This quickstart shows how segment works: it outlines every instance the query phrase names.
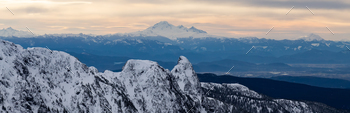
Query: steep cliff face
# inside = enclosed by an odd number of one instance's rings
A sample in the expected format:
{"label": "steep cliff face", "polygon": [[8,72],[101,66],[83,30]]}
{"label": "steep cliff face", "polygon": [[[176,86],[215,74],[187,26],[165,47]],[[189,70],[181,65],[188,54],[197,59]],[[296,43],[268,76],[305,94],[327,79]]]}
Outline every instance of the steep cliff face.
{"label": "steep cliff face", "polygon": [[200,83],[196,74],[194,70],[193,69],[192,65],[186,57],[182,56],[180,56],[178,62],[179,63],[175,66],[171,72],[174,77],[176,81],[179,86],[180,90],[187,95],[189,95],[191,98],[195,103],[196,107],[200,107],[200,105],[202,102],[202,94],[200,86]]}
{"label": "steep cliff face", "polygon": [[[172,71],[163,68],[155,62],[146,60],[130,60],[126,63],[121,72],[117,72],[106,71],[100,74],[95,67],[88,67],[80,62],[74,57],[66,53],[57,51],[53,51],[43,48],[32,48],[24,49],[20,46],[0,39],[0,112],[52,112],[92,112],[97,113],[101,112],[118,113],[180,113],[188,112],[195,113],[212,113],[235,112],[315,112],[320,109],[321,104],[294,101],[279,99],[271,99],[267,97],[250,90],[246,87],[238,84],[224,84],[200,83],[190,62],[184,56],[180,56],[178,63]],[[338,110],[329,108],[328,110]]]}
{"label": "steep cliff face", "polygon": [[155,62],[146,60],[129,60],[125,65],[122,72],[118,73],[115,73],[114,78],[124,82],[123,83],[125,88],[125,92],[128,94],[128,98],[133,102],[138,111],[154,113],[157,112],[161,113],[168,112],[185,112],[191,105],[186,95],[180,90],[178,85],[174,77],[169,70],[165,69],[160,66]]}

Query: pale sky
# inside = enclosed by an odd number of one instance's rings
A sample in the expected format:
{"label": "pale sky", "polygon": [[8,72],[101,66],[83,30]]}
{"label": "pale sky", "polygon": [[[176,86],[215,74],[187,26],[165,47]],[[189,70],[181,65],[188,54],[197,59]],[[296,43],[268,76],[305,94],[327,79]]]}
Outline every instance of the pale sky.
{"label": "pale sky", "polygon": [[[215,35],[238,38],[241,37],[251,37],[281,39],[295,39],[313,33],[317,34],[325,39],[332,40],[341,40],[343,39],[350,40],[350,0],[0,0],[1,7],[0,28],[5,28],[10,27],[20,30],[27,30],[25,26],[27,26],[36,34],[71,33],[98,34],[98,35],[131,32],[133,32],[145,29],[161,21],[167,21],[175,26],[182,25],[186,27],[194,26],[199,29],[206,31],[210,34]],[[274,27],[268,35],[265,34],[274,26]],[[305,7],[308,6],[314,15]],[[286,16],[286,14],[294,5],[294,7]],[[334,35],[325,27],[327,26],[334,34]],[[14,14],[14,15],[7,9],[8,7]]]}

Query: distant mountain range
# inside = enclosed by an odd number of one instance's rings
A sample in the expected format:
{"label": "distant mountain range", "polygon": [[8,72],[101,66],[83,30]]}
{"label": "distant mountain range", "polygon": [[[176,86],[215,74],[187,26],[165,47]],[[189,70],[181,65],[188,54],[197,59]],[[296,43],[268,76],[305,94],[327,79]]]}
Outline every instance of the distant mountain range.
{"label": "distant mountain range", "polygon": [[14,29],[10,27],[9,28],[3,29],[0,30],[0,37],[24,37],[22,38],[31,37],[35,37],[35,35],[34,35],[28,31],[23,31]]}
{"label": "distant mountain range", "polygon": [[255,54],[256,55],[237,55],[229,57],[229,59],[239,60],[241,61],[259,63],[277,63],[275,62],[292,64],[298,63],[315,64],[350,64],[350,59],[348,59],[350,56],[350,51],[346,49],[343,49],[337,52],[326,50],[315,49],[311,49],[306,51],[297,53],[290,55],[284,55],[279,57],[269,56],[263,56]]}
{"label": "distant mountain range", "polygon": [[[231,67],[235,65],[235,71],[253,71],[286,70],[290,71],[301,70],[315,71],[312,69],[289,68],[287,64],[350,64],[350,52],[346,47],[350,42],[325,40],[315,34],[311,34],[300,39],[296,40],[277,40],[252,37],[240,38],[226,38],[209,35],[204,31],[194,27],[188,28],[181,26],[175,26],[163,21],[142,31],[132,33],[105,35],[73,34],[49,34],[32,37],[18,37],[9,34],[13,33],[17,34],[22,32],[27,35],[30,32],[24,31],[18,31],[11,28],[0,30],[0,38],[6,40],[22,45],[24,48],[31,47],[46,47],[53,50],[65,51],[79,58],[83,62],[90,66],[95,66],[101,70],[120,70],[122,66],[121,62],[125,62],[129,58],[154,60],[162,64],[166,67],[171,67],[179,55],[184,55],[193,62],[197,72],[223,72],[228,71]],[[343,69],[336,70],[334,69],[318,69],[314,72],[325,71],[341,73],[347,73],[347,67],[342,67]],[[246,54],[253,46],[255,47],[247,54]],[[174,39],[174,37],[184,37]],[[205,35],[209,37],[200,37]]]}
{"label": "distant mountain range", "polygon": [[[224,38],[226,37],[211,35],[206,32],[206,31],[198,29],[193,26],[189,28],[186,27],[182,25],[176,26],[175,26],[171,24],[166,21],[162,21],[144,30],[135,32],[127,33],[118,33],[106,35],[101,35],[85,34],[79,33],[81,34],[52,34],[38,35],[34,35],[28,31],[16,30],[10,27],[5,29],[0,30],[0,37],[13,37],[24,38],[40,36],[48,36],[69,37],[84,37],[84,35],[91,36],[115,37],[164,37],[172,40],[176,40],[179,38]],[[299,40],[310,41],[323,41],[324,39],[318,35],[316,34],[311,33],[310,35],[299,38]],[[252,40],[256,40],[258,38],[252,37],[246,37],[239,40],[244,41],[252,42]]]}
{"label": "distant mountain range", "polygon": [[[205,31],[198,29],[193,26],[189,28],[182,26],[184,25],[176,26],[175,26],[171,24],[166,21],[162,21],[142,31],[140,31],[129,33],[118,33],[110,35],[99,35],[102,36],[111,36],[132,37],[155,37],[159,36],[169,38],[169,39],[186,38],[193,37],[193,38],[214,37],[220,37],[218,36],[210,35]],[[35,35],[34,35],[28,31],[26,31],[16,30],[10,27],[5,29],[0,30],[0,36],[5,37],[17,37],[24,38],[31,37],[35,37]],[[80,36],[83,34],[46,34],[44,35],[57,36],[63,37],[72,36]],[[87,34],[90,36],[99,36],[97,35]]]}
{"label": "distant mountain range", "polygon": [[278,76],[274,77],[271,77],[270,79],[282,81],[285,81],[295,83],[305,84],[313,86],[323,87],[328,88],[336,88],[349,89],[350,91],[350,81],[346,80],[330,78],[313,77],[311,76]]}
{"label": "distant mountain range", "polygon": [[[346,60],[346,57],[350,57],[350,53],[345,52],[345,53],[340,52],[332,56],[321,57],[326,55],[320,55],[316,54],[309,57],[305,57],[296,55],[290,55],[277,58],[273,57],[265,57],[255,58],[258,56],[234,57],[238,59],[227,59],[219,60],[208,62],[200,62],[193,65],[197,72],[226,72],[233,66],[235,65],[234,72],[265,71],[292,71],[315,72],[336,73],[340,74],[345,73],[350,73],[348,69],[350,66],[350,60]],[[110,56],[103,56],[85,53],[67,52],[76,57],[82,62],[90,66],[94,66],[101,71],[106,70],[121,70],[124,64],[128,59],[132,59],[132,57]],[[163,61],[159,60],[158,63],[167,68],[171,68],[176,62],[167,61]],[[251,63],[249,59],[259,60],[266,63]],[[313,51],[321,51],[319,50],[306,51],[306,53],[313,53]],[[319,66],[311,66],[313,65],[321,65]],[[306,65],[310,64],[310,66]],[[305,66],[303,64],[304,62]]]}
{"label": "distant mountain range", "polygon": [[[142,31],[130,33],[103,35],[79,34],[48,34],[36,36],[30,35],[30,37],[23,38],[22,35],[16,35],[22,33],[24,37],[28,35],[29,32],[25,31],[18,31],[11,28],[0,30],[0,38],[2,39],[11,41],[15,43],[20,44],[24,47],[47,47],[51,49],[77,53],[84,53],[102,56],[113,56],[135,58],[144,59],[148,59],[167,62],[176,60],[176,56],[185,55],[194,63],[207,62],[229,59],[249,62],[254,63],[274,63],[278,62],[287,63],[294,62],[307,63],[311,62],[334,63],[348,63],[348,61],[340,61],[347,56],[346,47],[350,42],[325,40],[316,34],[311,34],[300,39],[294,40],[278,40],[252,37],[238,38],[226,38],[207,34],[207,32],[198,29],[194,27],[188,28],[181,25],[179,26],[175,26],[165,21],[162,21]],[[320,50],[321,53],[311,55],[318,57],[328,57],[326,58],[309,58],[302,57],[302,55],[314,50]],[[245,53],[252,48],[252,46],[256,47],[246,55]],[[301,57],[290,56],[289,55],[297,54]],[[330,55],[334,53],[338,54]]]}

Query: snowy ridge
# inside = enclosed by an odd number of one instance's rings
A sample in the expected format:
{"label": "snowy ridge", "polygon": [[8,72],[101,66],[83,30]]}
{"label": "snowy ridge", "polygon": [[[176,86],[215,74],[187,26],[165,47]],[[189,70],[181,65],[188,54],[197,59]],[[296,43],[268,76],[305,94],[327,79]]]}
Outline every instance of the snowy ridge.
{"label": "snowy ridge", "polygon": [[[135,111],[129,104],[127,98],[122,98],[125,94],[113,85],[109,85],[107,81],[98,82],[103,79],[98,75],[98,71],[93,67],[88,67],[81,63],[75,58],[64,52],[51,51],[43,48],[36,48],[24,49],[21,47],[8,42],[2,41],[0,53],[5,53],[0,56],[5,57],[0,62],[2,70],[0,74],[2,78],[1,93],[1,97],[6,99],[2,103],[3,111],[14,112],[62,112],[66,111],[73,112],[96,112],[111,111],[115,112],[122,111]],[[112,100],[116,101],[106,106],[107,100]],[[122,102],[115,103],[120,100]],[[119,92],[119,95],[114,95]],[[95,84],[97,82],[100,84]]]}
{"label": "snowy ridge", "polygon": [[90,34],[85,34],[81,33],[77,34],[68,33],[64,34],[48,34],[40,35],[34,34],[34,36],[31,32],[27,31],[17,30],[10,27],[5,29],[4,28],[0,30],[0,37],[10,38],[10,37],[27,38],[38,38],[38,36],[41,36],[46,38],[47,37],[60,37],[64,38],[69,37],[80,37],[84,38],[91,37],[95,37],[98,35]]}
{"label": "snowy ridge", "polygon": [[10,27],[5,29],[4,28],[0,30],[0,37],[12,37],[12,36],[25,38],[30,37],[35,37],[33,34],[28,31],[23,31],[14,29]]}
{"label": "snowy ridge", "polygon": [[[184,112],[188,110],[198,102],[194,102],[180,90],[178,85],[170,71],[163,68],[155,62],[144,60],[129,60],[125,65],[122,72],[116,73],[108,71],[100,73],[93,67],[88,67],[78,61],[75,57],[63,52],[53,51],[43,48],[32,48],[24,49],[20,46],[6,41],[1,40],[0,47],[0,74],[2,79],[0,81],[0,104],[2,112],[87,112],[97,112],[132,113],[137,112],[144,113],[167,112]],[[201,108],[194,108],[194,110],[201,110]]]}
{"label": "snowy ridge", "polygon": [[[125,65],[122,72],[118,73],[116,77],[123,81],[127,81],[125,83],[126,91],[129,97],[134,104],[136,108],[141,110],[144,109],[143,112],[148,112],[152,113],[157,112],[175,112],[183,109],[181,103],[174,101],[178,99],[184,99],[181,94],[177,93],[179,90],[178,85],[173,83],[173,78],[169,70],[166,70],[159,66],[156,62],[145,60],[129,60]],[[184,101],[180,100],[178,101]]]}
{"label": "snowy ridge", "polygon": [[[253,91],[242,85],[236,84],[228,84],[200,83],[193,69],[191,64],[186,57],[180,56],[178,63],[171,72],[152,61],[146,60],[130,60],[126,63],[121,72],[116,72],[106,71],[102,73],[98,72],[96,68],[87,66],[83,64],[74,57],[64,52],[57,51],[53,51],[43,48],[32,48],[24,49],[20,46],[7,41],[0,40],[0,112],[38,112],[42,113],[51,112],[89,112],[98,113],[102,112],[113,113],[183,113],[188,111],[195,113],[232,113],[248,111],[251,112],[289,112],[318,112],[318,107],[310,107],[307,103],[282,99],[274,100],[269,99]],[[207,95],[202,92],[210,91]],[[214,87],[214,89],[209,88]]]}
{"label": "snowy ridge", "polygon": [[263,98],[263,96],[254,91],[251,90],[245,86],[242,85],[237,83],[231,84],[223,84],[207,83],[201,83],[202,87],[206,89],[210,89],[211,87],[218,88],[226,88],[232,91],[239,93],[240,95],[252,97],[257,98]]}

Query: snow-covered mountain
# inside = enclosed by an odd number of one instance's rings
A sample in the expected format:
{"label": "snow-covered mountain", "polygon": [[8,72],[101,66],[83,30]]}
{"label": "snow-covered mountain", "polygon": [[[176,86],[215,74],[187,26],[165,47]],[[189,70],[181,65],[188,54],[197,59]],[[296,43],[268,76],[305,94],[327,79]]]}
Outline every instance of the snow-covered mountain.
{"label": "snow-covered mountain", "polygon": [[320,41],[325,40],[320,36],[316,34],[312,33],[306,36],[304,36],[300,38],[299,39],[307,41]]}
{"label": "snow-covered mountain", "polygon": [[[171,24],[166,21],[162,21],[144,30],[135,32],[127,33],[118,33],[114,34],[115,36],[130,37],[147,37],[160,36],[165,37],[170,39],[185,38],[191,38],[189,37],[195,38],[212,37],[223,38],[219,36],[211,35],[207,34],[207,32],[196,28],[193,26],[189,28],[182,26],[184,25],[175,26]],[[28,31],[24,31],[16,30],[10,27],[5,29],[0,30],[0,37],[11,37],[13,36],[21,38],[32,37],[36,37]],[[83,33],[77,34],[67,33],[65,34],[52,34],[38,35],[36,36],[49,37],[81,37],[85,38],[89,36],[94,37],[98,36],[102,36],[109,37],[114,35],[103,35],[85,34],[81,34]]]}
{"label": "snow-covered mountain", "polygon": [[162,21],[142,31],[140,31],[129,33],[118,33],[114,35],[123,36],[128,36],[132,37],[141,36],[145,37],[148,36],[161,36],[166,37],[170,39],[185,38],[193,37],[193,38],[212,37],[219,37],[217,36],[207,34],[207,32],[196,28],[192,26],[191,28],[184,27],[183,25],[177,26],[170,24],[166,21]]}
{"label": "snow-covered mountain", "polygon": [[80,38],[94,37],[98,35],[90,34],[85,34],[81,33],[77,34],[70,33],[67,33],[63,34],[45,34],[40,36],[47,37],[60,37],[64,38],[69,37],[82,37]]}
{"label": "snow-covered mountain", "polygon": [[28,37],[35,37],[33,34],[28,31],[23,31],[14,29],[10,27],[5,29],[4,28],[0,30],[0,37],[12,37],[12,36],[25,38]]}
{"label": "snow-covered mountain", "polygon": [[254,112],[258,113],[267,112],[291,112],[295,113],[300,112],[341,112],[328,106],[311,102],[303,102],[280,99],[272,99],[257,93],[244,86],[237,84],[226,84],[200,83],[191,64],[186,57],[180,56],[178,63],[172,71],[165,69],[155,62],[147,60],[131,60],[127,61],[121,72],[116,72],[106,71],[102,73],[98,72],[96,68],[87,66],[79,61],[74,57],[64,52],[57,51],[53,51],[43,48],[32,48],[24,49],[19,45],[6,41],[0,40],[0,102],[1,112],[38,112],[42,113],[53,112],[92,112],[97,113],[101,112],[114,113],[182,113],[186,112],[195,113],[221,113]]}

